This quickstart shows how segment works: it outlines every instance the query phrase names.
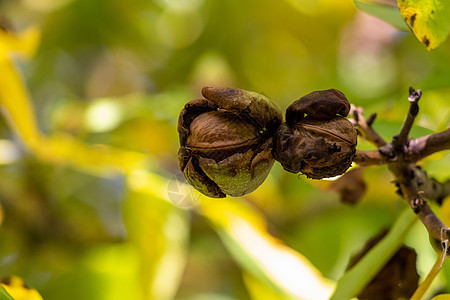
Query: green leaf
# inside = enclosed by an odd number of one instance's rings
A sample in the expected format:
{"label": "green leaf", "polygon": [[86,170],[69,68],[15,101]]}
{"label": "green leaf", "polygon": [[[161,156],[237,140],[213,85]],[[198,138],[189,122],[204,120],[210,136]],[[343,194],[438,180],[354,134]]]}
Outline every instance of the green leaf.
{"label": "green leaf", "polygon": [[0,300],[14,300],[9,294],[4,287],[0,284]]}
{"label": "green leaf", "polygon": [[358,294],[370,281],[379,271],[399,248],[401,246],[406,235],[413,224],[418,219],[408,206],[400,215],[385,238],[375,246],[352,268],[341,277],[338,282],[334,293],[330,299],[332,300],[343,299],[350,299]]}
{"label": "green leaf", "polygon": [[378,18],[386,22],[395,27],[399,30],[407,32],[409,29],[402,19],[402,17],[398,8],[399,7],[388,5],[382,4],[364,0],[354,0],[355,5],[358,9],[362,11]]}
{"label": "green leaf", "polygon": [[419,41],[426,45],[427,50],[432,50],[439,46],[447,37],[450,31],[450,1],[446,0],[398,0],[400,11],[403,18],[415,35]]}

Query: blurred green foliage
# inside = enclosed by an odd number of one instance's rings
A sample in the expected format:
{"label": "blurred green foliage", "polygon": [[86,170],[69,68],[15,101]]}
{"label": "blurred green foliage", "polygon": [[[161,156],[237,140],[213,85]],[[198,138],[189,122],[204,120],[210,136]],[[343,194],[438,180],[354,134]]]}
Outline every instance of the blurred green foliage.
{"label": "blurred green foliage", "polygon": [[[312,90],[338,88],[356,105],[364,107],[366,114],[379,113],[374,126],[387,140],[398,131],[408,106],[406,99],[409,85],[422,89],[421,111],[411,135],[415,137],[448,128],[450,112],[450,40],[430,52],[409,33],[400,32],[384,22],[356,10],[352,1],[327,0],[241,1],[187,0],[124,1],[114,0],[2,0],[0,4],[0,14],[18,34],[33,26],[38,28],[41,38],[36,54],[29,60],[14,58],[29,92],[33,106],[18,107],[20,101],[5,94],[16,129],[10,127],[2,117],[0,127],[0,198],[3,220],[0,230],[0,276],[18,275],[40,292],[44,299],[291,299],[306,291],[291,285],[274,266],[269,265],[257,245],[270,252],[275,263],[296,262],[283,270],[288,275],[304,263],[314,275],[307,277],[330,294],[332,283],[344,274],[350,256],[362,248],[364,242],[392,223],[405,205],[396,195],[391,176],[383,167],[364,169],[368,190],[361,202],[352,207],[340,204],[337,194],[328,190],[329,182],[311,180],[284,172],[277,163],[267,180],[258,190],[242,199],[206,200],[184,185],[177,164],[178,139],[176,129],[178,114],[186,102],[200,96],[201,86],[230,86],[261,92],[277,102],[283,110],[293,101]],[[417,231],[406,240],[417,248],[420,273],[427,272],[434,254],[425,231]],[[434,155],[422,163],[429,175],[446,180],[450,163],[447,152]],[[240,224],[255,241],[253,248],[233,229]],[[448,269],[434,287],[450,292]],[[361,141],[359,148],[370,149],[370,145]],[[6,40],[0,40],[0,55],[3,50]],[[35,126],[33,114],[37,117],[38,130]]]}

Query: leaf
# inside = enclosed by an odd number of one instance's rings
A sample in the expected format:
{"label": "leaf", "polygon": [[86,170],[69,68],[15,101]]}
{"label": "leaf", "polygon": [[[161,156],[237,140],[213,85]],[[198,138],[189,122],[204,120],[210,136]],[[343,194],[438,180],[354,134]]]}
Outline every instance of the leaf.
{"label": "leaf", "polygon": [[50,279],[46,281],[42,289],[46,299],[82,300],[99,300],[103,299],[114,300],[128,299],[139,300],[143,300],[142,294],[140,290],[140,275],[138,271],[140,266],[139,258],[136,250],[134,246],[127,242],[119,243],[99,243],[85,247],[80,247],[75,255],[62,259],[57,257],[55,262],[53,262],[60,252],[53,249],[50,254],[42,254],[41,258],[47,255],[53,261],[49,264],[58,264],[65,265],[64,271],[52,268],[52,275]]}
{"label": "leaf", "polygon": [[[41,300],[43,299],[39,293],[34,289],[27,286],[20,277],[16,276],[11,276],[1,281],[2,290],[1,288],[0,293],[0,300],[6,299],[10,300],[14,299],[15,300]],[[10,294],[5,294],[5,290]]]}
{"label": "leaf", "polygon": [[446,254],[448,253],[449,246],[448,248],[448,240],[447,240],[442,244],[446,246],[440,251],[435,263],[429,273],[425,279],[419,286],[411,298],[411,300],[421,300],[429,288],[431,284],[438,274],[443,265],[444,262],[446,258]]}
{"label": "leaf", "polygon": [[[143,299],[140,289],[140,272],[139,274],[140,263],[138,255],[134,245],[127,243],[113,243],[94,247],[85,253],[79,263],[80,267],[71,274],[72,278],[68,277],[62,279],[59,283],[75,281],[81,277],[89,277],[94,284],[97,290],[101,290],[102,298],[110,300],[133,299]],[[91,299],[95,297],[95,292],[89,291],[86,285],[86,295],[79,295]],[[70,287],[65,288],[70,290]],[[61,286],[59,287],[65,289]]]}
{"label": "leaf", "polygon": [[[408,299],[411,297],[418,286],[419,276],[416,267],[417,255],[415,250],[406,246],[402,246],[388,262],[383,267],[370,282],[357,296],[360,299],[364,299],[368,300],[373,299],[395,298],[396,299]],[[379,234],[369,240],[361,251],[351,258],[349,266],[350,268],[354,265],[372,248],[385,236],[388,231],[384,230]]]}
{"label": "leaf", "polygon": [[328,299],[332,289],[332,283],[323,277],[317,269],[302,255],[285,245],[279,240],[270,235],[267,231],[267,225],[263,217],[247,205],[235,198],[233,200],[225,199],[219,201],[201,197],[199,203],[200,212],[209,220],[221,239],[236,261],[247,272],[267,285],[269,289],[276,291],[280,299],[321,299]]}
{"label": "leaf", "polygon": [[15,34],[9,31],[3,30],[0,27],[0,61],[9,59],[11,53],[18,54],[23,58],[28,58],[34,55],[40,42],[40,38],[41,34],[39,29],[36,27],[30,26],[22,32],[18,34]]}
{"label": "leaf", "polygon": [[124,150],[106,145],[99,144],[93,145],[88,145],[79,140],[68,135],[59,134],[48,138],[43,136],[33,147],[35,154],[41,160],[55,164],[64,164],[71,165],[86,172],[101,176],[108,176],[109,174],[120,173],[128,174],[136,170],[144,169],[150,158],[142,153]]}
{"label": "leaf", "polygon": [[330,299],[350,299],[356,295],[366,286],[399,248],[412,225],[418,219],[408,206],[402,213],[401,213],[385,238],[375,246],[353,267],[342,276],[338,281],[335,292]]}
{"label": "leaf", "polygon": [[165,178],[149,172],[141,171],[129,175],[128,184],[131,191],[124,205],[124,221],[127,229],[128,239],[135,246],[140,258],[140,272],[139,276],[144,299],[157,299],[164,300],[173,299],[178,289],[187,258],[187,246],[189,234],[189,224],[187,212],[173,205],[170,201],[167,189],[169,184]]}
{"label": "leaf", "polygon": [[14,300],[6,290],[3,286],[3,285],[0,284],[0,300]]}
{"label": "leaf", "polygon": [[244,271],[242,275],[245,285],[246,286],[251,299],[260,300],[289,300],[291,297],[281,295],[274,289],[269,286],[263,281],[249,273]]}
{"label": "leaf", "polygon": [[[1,40],[3,32],[0,31],[0,103],[2,111],[10,126],[26,147],[42,160],[56,164],[69,164],[97,175],[107,175],[115,172],[128,173],[134,170],[144,168],[148,160],[148,156],[137,152],[127,151],[103,145],[88,145],[68,135],[59,134],[49,138],[42,135],[39,129],[31,100],[19,74],[18,70],[11,60],[6,50],[2,52],[1,49],[16,49],[28,53],[32,47],[26,41],[24,47],[12,37],[5,41]],[[31,32],[23,35],[34,40],[36,33]]]}
{"label": "leaf", "polygon": [[11,59],[11,53],[18,53],[25,57],[33,55],[39,43],[40,37],[40,32],[36,27],[31,27],[17,35],[0,29],[0,103],[2,110],[9,124],[15,131],[15,132],[27,146],[32,147],[39,139],[40,135],[37,123],[29,96],[17,69]]}
{"label": "leaf", "polygon": [[438,295],[432,298],[431,300],[450,300],[450,294],[442,294]]}
{"label": "leaf", "polygon": [[25,87],[16,68],[10,60],[2,59],[0,56],[0,104],[2,108],[1,112],[3,113],[10,126],[25,145],[32,149],[36,146],[40,139],[40,134],[32,105]]}
{"label": "leaf", "polygon": [[418,300],[423,299],[423,297],[433,281],[436,277],[438,274],[439,270],[440,270],[445,259],[444,255],[442,254],[445,252],[441,252],[438,257],[432,269],[425,279],[420,285],[412,297],[411,300]]}
{"label": "leaf", "polygon": [[447,37],[450,31],[450,2],[447,0],[397,0],[402,17],[420,42],[422,42],[427,48],[427,50],[432,50],[439,46]]}
{"label": "leaf", "polygon": [[397,6],[392,6],[366,0],[354,0],[355,6],[360,10],[366,13],[376,17],[384,21],[397,28],[398,30],[407,32],[409,29],[402,19],[400,12]]}

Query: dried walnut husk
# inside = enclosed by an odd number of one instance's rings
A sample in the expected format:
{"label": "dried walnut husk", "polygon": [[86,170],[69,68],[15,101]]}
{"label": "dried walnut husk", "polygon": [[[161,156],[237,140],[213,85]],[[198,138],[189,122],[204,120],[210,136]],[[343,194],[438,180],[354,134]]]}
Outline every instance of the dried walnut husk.
{"label": "dried walnut husk", "polygon": [[210,197],[240,196],[252,192],[265,180],[274,162],[271,152],[273,147],[273,135],[280,124],[282,118],[280,110],[271,100],[264,96],[256,93],[238,89],[205,87],[202,91],[204,99],[198,99],[187,103],[180,114],[178,128],[180,140],[179,161],[180,168],[186,178],[197,190]]}
{"label": "dried walnut husk", "polygon": [[317,179],[336,176],[344,173],[351,165],[356,152],[357,134],[355,129],[351,123],[342,116],[347,116],[350,106],[343,93],[333,89],[324,91],[317,91],[309,94],[293,103],[287,110],[286,114],[287,122],[280,126],[275,136],[275,147],[273,153],[276,160],[280,162],[285,170],[294,173],[301,172],[310,178]]}

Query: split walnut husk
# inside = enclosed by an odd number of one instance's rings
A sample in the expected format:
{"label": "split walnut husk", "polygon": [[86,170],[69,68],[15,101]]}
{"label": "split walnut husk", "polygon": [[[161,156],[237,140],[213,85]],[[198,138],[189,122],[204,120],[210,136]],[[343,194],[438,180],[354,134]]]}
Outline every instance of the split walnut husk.
{"label": "split walnut husk", "polygon": [[274,163],[272,155],[274,133],[281,123],[282,117],[280,109],[269,98],[256,93],[238,89],[205,87],[202,91],[204,98],[191,101],[186,104],[179,117],[178,129],[180,140],[180,148],[178,156],[180,168],[189,183],[202,193],[210,197],[240,196],[252,192],[264,182]]}
{"label": "split walnut husk", "polygon": [[342,117],[335,117],[334,119],[323,121],[304,119],[301,123],[296,123],[291,127],[285,123],[281,125],[275,137],[276,143],[276,153],[274,153],[275,158],[280,162],[285,170],[294,173],[302,173],[313,179],[319,179],[336,176],[344,173],[351,165],[356,152],[357,134],[352,124],[346,119]]}
{"label": "split walnut husk", "polygon": [[288,107],[286,114],[287,122],[280,126],[275,136],[275,147],[273,153],[276,160],[280,162],[285,170],[294,173],[304,173],[308,178],[319,179],[331,177],[343,174],[351,165],[356,152],[357,134],[355,129],[351,122],[344,118],[348,114],[350,107],[347,99],[342,92],[334,89],[322,91],[315,91],[301,98]]}

